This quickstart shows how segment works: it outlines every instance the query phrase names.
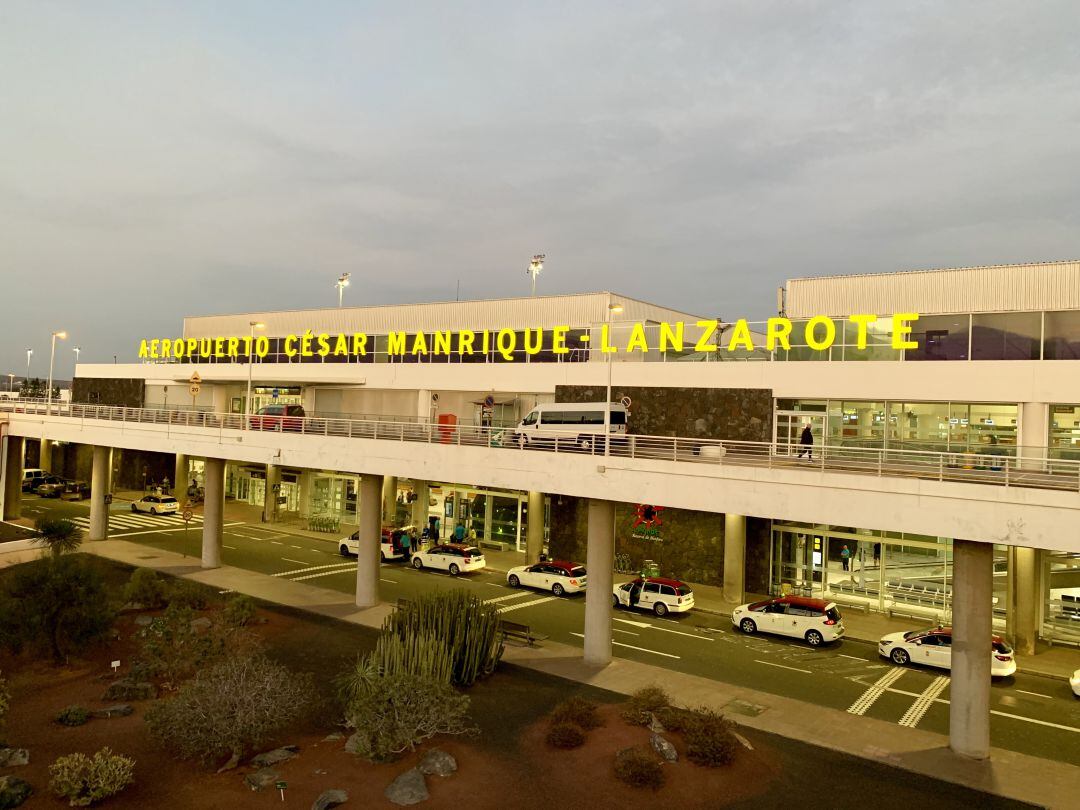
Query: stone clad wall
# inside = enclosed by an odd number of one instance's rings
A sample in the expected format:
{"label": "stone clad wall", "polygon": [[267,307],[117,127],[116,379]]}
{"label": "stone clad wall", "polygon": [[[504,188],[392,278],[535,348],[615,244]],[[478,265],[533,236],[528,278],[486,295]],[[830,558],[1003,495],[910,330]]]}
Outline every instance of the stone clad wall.
{"label": "stone clad wall", "polygon": [[[673,388],[631,386],[623,387],[612,387],[612,401],[620,401],[625,395],[631,398],[629,432],[638,435],[671,436],[765,442],[772,441],[773,393],[771,389]],[[603,402],[606,392],[603,386],[570,386],[558,385],[555,392],[555,401],[560,403]]]}

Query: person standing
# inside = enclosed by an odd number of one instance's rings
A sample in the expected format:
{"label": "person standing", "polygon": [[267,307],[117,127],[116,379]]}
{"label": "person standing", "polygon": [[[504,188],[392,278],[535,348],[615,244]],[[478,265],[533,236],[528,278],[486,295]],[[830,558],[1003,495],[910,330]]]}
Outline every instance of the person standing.
{"label": "person standing", "polygon": [[405,531],[400,534],[399,541],[404,558],[408,561],[411,560],[411,556],[413,552],[411,547],[412,543],[410,533]]}
{"label": "person standing", "polygon": [[803,457],[804,453],[807,454],[808,460],[812,460],[812,452],[814,440],[812,430],[809,424],[806,424],[800,437],[800,444],[801,448],[798,454],[799,459]]}
{"label": "person standing", "polygon": [[842,548],[840,553],[842,561],[843,571],[850,571],[850,565],[851,551],[845,543]]}
{"label": "person standing", "polygon": [[463,524],[459,522],[455,528],[454,535],[455,541],[459,543],[465,540],[465,528]]}

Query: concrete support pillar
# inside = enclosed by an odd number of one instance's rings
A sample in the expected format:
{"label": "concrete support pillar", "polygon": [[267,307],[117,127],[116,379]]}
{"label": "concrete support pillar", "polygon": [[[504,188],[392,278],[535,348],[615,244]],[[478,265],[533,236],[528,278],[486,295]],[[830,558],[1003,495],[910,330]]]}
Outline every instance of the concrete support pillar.
{"label": "concrete support pillar", "polygon": [[299,508],[300,516],[305,519],[310,517],[312,510],[311,503],[315,473],[309,470],[305,470],[300,473],[299,480]]}
{"label": "concrete support pillar", "polygon": [[53,453],[54,441],[42,438],[39,443],[39,467],[44,471],[49,473],[53,472]]}
{"label": "concrete support pillar", "polygon": [[4,494],[2,519],[7,520],[17,520],[21,515],[21,491],[23,475],[23,464],[25,445],[24,437],[6,435],[6,456],[4,460],[4,479],[3,486]]}
{"label": "concrete support pillar", "polygon": [[93,446],[91,482],[91,496],[89,526],[89,541],[106,540],[108,536],[108,526],[109,506],[106,500],[106,495],[111,491],[109,486],[111,467],[112,448],[100,446]]}
{"label": "concrete support pillar", "polygon": [[974,759],[986,759],[990,752],[990,703],[992,640],[993,544],[955,539],[953,546],[953,592],[952,652],[950,708],[950,746],[957,754]]}
{"label": "concrete support pillar", "polygon": [[177,453],[175,457],[175,465],[173,481],[173,492],[175,496],[182,504],[188,500],[187,492],[190,481],[189,464],[189,460],[186,455]]}
{"label": "concrete support pillar", "polygon": [[386,488],[383,476],[361,475],[360,482],[358,513],[358,525],[359,535],[355,600],[356,606],[360,608],[368,608],[376,606],[379,602],[379,583],[380,543],[382,524],[381,509]]}
{"label": "concrete support pillar", "polygon": [[202,554],[202,568],[215,568],[221,566],[225,472],[226,463],[224,459],[207,457],[205,461],[205,467]]}
{"label": "concrete support pillar", "polygon": [[382,499],[381,518],[383,525],[394,525],[396,521],[397,505],[396,501],[397,497],[397,476],[383,476],[381,480],[382,491],[381,498]]}
{"label": "concrete support pillar", "polygon": [[430,482],[413,479],[413,484],[416,497],[412,505],[411,522],[416,528],[419,535],[427,525],[427,516],[429,511],[430,493]]}
{"label": "concrete support pillar", "polygon": [[734,514],[724,514],[724,546],[723,585],[722,594],[725,601],[738,604],[742,604],[745,593],[745,568],[746,522],[745,516]]}
{"label": "concrete support pillar", "polygon": [[607,666],[612,660],[612,604],[614,545],[614,523],[615,511],[613,502],[591,499],[588,503],[588,530],[586,567],[588,571],[589,586],[586,590],[586,599],[584,637],[584,662],[596,666]]}
{"label": "concrete support pillar", "polygon": [[1024,469],[1041,469],[1046,456],[1046,449],[1049,439],[1049,408],[1046,402],[1026,402],[1020,404],[1020,415],[1017,441],[1018,447],[1017,454],[1020,458],[1019,466]]}
{"label": "concrete support pillar", "polygon": [[262,516],[262,523],[275,522],[277,511],[277,498],[281,475],[280,467],[267,463],[265,471],[265,483]]}
{"label": "concrete support pillar", "polygon": [[1018,654],[1034,655],[1038,633],[1039,600],[1038,585],[1038,575],[1041,562],[1039,550],[1025,547],[1010,547],[1008,559],[1007,590],[1007,636]]}
{"label": "concrete support pillar", "polygon": [[544,535],[544,494],[536,491],[528,491],[528,510],[526,545],[526,559],[530,564],[538,561],[542,552]]}
{"label": "concrete support pillar", "polygon": [[420,389],[417,393],[417,415],[419,419],[424,422],[430,421],[432,411],[431,390],[427,389]]}
{"label": "concrete support pillar", "polygon": [[227,387],[223,384],[214,384],[211,390],[213,411],[218,414],[228,414],[230,405]]}

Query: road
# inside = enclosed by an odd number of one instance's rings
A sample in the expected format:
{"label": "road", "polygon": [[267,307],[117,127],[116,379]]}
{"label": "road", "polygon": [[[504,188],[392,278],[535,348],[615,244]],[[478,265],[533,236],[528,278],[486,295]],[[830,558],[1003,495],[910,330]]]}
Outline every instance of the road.
{"label": "road", "polygon": [[[875,645],[850,639],[816,650],[798,641],[764,636],[746,636],[734,630],[724,617],[700,612],[660,619],[651,614],[618,610],[613,620],[616,656],[943,734],[948,734],[949,677],[944,671],[915,667],[900,668],[879,657]],[[1080,764],[1080,704],[1067,682],[1023,673],[994,682],[991,693],[991,735],[993,745],[1031,755]],[[484,571],[455,578],[443,573],[415,570],[402,563],[386,563],[380,569],[381,594],[386,602],[436,589],[466,588],[498,607],[500,613],[562,643],[581,646],[584,620],[584,595],[559,598],[547,593],[509,587],[502,572]],[[260,524],[227,523],[224,530],[222,563],[352,594],[355,588],[355,559],[342,559],[334,542],[288,534]],[[110,536],[199,558],[201,550],[201,526],[198,515],[186,531],[180,518],[130,514],[126,504],[114,504]],[[88,508],[84,503],[43,502],[33,496],[24,496],[24,508],[31,516],[37,511],[59,511],[86,527]]]}

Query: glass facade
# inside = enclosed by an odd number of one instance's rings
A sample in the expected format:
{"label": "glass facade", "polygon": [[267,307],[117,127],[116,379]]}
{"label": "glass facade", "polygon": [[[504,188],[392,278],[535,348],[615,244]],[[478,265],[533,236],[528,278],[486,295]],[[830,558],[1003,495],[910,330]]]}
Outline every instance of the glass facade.
{"label": "glass facade", "polygon": [[1074,460],[1080,460],[1080,404],[1054,404],[1050,406],[1048,453],[1051,458]]}

